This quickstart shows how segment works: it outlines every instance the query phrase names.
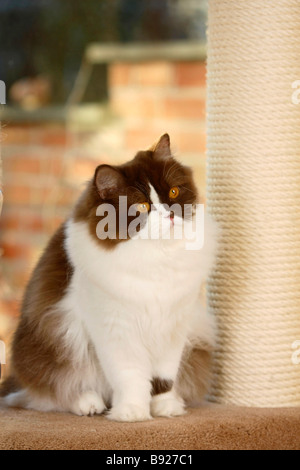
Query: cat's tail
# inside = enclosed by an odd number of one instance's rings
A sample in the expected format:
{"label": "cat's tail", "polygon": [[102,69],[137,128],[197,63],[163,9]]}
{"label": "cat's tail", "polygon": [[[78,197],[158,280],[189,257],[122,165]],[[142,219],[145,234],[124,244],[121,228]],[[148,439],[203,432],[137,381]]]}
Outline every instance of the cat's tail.
{"label": "cat's tail", "polygon": [[4,380],[2,384],[0,384],[0,403],[10,407],[26,407],[27,403],[27,395],[24,390],[19,383],[17,379],[13,376],[9,376],[8,378]]}
{"label": "cat's tail", "polygon": [[187,346],[183,354],[177,378],[175,384],[175,388],[178,394],[183,398],[187,405],[192,406],[201,404],[209,390],[211,383],[212,376],[211,369],[213,347],[210,345],[203,345],[199,344],[192,347]]}
{"label": "cat's tail", "polygon": [[179,370],[175,384],[175,389],[179,395],[183,398],[187,405],[191,406],[200,404],[205,400],[210,388],[212,380],[212,358],[216,343],[216,322],[213,316],[206,313],[200,317],[194,327],[186,345],[183,353]]}
{"label": "cat's tail", "polygon": [[7,377],[0,385],[0,396],[1,398],[5,397],[10,394],[18,391],[22,388],[21,387],[19,383],[15,377],[11,375],[12,376]]}

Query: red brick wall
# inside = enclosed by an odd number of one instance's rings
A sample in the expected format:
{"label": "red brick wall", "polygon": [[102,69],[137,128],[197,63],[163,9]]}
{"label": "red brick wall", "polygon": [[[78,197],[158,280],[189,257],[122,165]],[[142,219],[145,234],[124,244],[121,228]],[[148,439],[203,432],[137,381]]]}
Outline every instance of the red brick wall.
{"label": "red brick wall", "polygon": [[125,147],[133,151],[139,146],[144,145],[146,140],[150,141],[157,139],[157,136],[167,131],[171,134],[174,144],[185,158],[194,160],[205,155],[205,99],[206,95],[205,80],[205,64],[196,62],[184,63],[160,63],[134,64],[117,64],[110,67],[110,81],[111,87],[110,91],[111,105],[117,114],[125,118]]}
{"label": "red brick wall", "polygon": [[78,126],[76,130],[68,124],[15,125],[9,122],[2,130],[2,160],[4,203],[0,228],[0,241],[2,253],[0,276],[0,339],[3,334],[3,315],[9,312],[16,316],[18,312],[18,303],[29,275],[43,248],[53,232],[65,218],[81,190],[85,181],[92,177],[94,168],[102,162],[121,162],[132,157],[137,150],[146,148],[153,144],[162,133],[170,132],[175,152],[183,162],[193,166],[198,184],[203,188],[204,184],[205,152],[205,64],[196,62],[180,63],[157,62],[140,64],[114,64],[109,67],[109,106],[113,113],[113,119],[104,120],[96,131],[89,132]]}

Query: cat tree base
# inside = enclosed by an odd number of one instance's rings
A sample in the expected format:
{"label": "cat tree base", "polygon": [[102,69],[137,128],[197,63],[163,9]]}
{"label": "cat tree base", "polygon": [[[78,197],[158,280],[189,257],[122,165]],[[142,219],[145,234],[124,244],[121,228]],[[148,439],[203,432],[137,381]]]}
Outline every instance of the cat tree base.
{"label": "cat tree base", "polygon": [[114,423],[101,416],[91,418],[57,413],[49,414],[26,410],[0,408],[0,450],[145,450],[295,450],[300,450],[300,408],[244,408],[232,406],[216,405],[209,405],[201,408],[191,410],[183,417],[170,419],[162,418],[143,423]]}

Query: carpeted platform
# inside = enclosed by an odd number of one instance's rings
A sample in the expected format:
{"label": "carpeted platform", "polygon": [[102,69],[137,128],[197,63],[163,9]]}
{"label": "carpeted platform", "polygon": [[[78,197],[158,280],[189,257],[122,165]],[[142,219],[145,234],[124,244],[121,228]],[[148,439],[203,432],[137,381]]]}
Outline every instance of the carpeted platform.
{"label": "carpeted platform", "polygon": [[145,423],[114,423],[101,416],[89,418],[57,413],[48,414],[24,410],[0,408],[0,450],[13,450],[28,449],[39,450],[50,449],[69,450],[73,449],[100,450],[236,450],[300,450],[300,409],[270,409],[242,408],[231,406],[208,405],[204,407],[191,410],[183,417],[170,419],[161,418]]}

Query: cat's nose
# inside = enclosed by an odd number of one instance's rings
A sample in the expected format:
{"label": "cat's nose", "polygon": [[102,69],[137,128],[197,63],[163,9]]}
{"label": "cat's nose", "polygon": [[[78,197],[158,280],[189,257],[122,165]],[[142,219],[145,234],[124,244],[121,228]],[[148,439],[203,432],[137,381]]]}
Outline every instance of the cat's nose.
{"label": "cat's nose", "polygon": [[161,212],[161,213],[164,219],[165,218],[171,218],[170,212]]}
{"label": "cat's nose", "polygon": [[174,218],[175,214],[174,212],[169,210],[164,204],[153,204],[153,206],[154,210],[158,211],[158,212],[162,218],[166,218],[170,219],[173,224],[174,222]]}
{"label": "cat's nose", "polygon": [[169,217],[169,211],[167,211],[163,204],[152,204],[152,208],[157,211],[158,211],[158,213],[164,217]]}

